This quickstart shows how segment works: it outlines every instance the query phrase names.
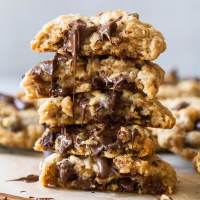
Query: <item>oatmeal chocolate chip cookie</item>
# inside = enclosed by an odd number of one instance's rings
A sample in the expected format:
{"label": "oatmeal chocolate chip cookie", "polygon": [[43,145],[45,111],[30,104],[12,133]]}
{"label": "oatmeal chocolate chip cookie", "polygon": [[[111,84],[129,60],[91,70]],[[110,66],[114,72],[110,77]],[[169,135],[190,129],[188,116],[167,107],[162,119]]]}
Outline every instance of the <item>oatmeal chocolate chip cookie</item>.
{"label": "oatmeal chocolate chip cookie", "polygon": [[162,100],[162,103],[171,110],[176,119],[176,125],[171,129],[165,129],[167,130],[159,129],[153,129],[153,133],[157,136],[159,146],[164,149],[166,149],[177,154],[182,156],[187,159],[192,160],[200,148],[200,98],[196,97],[186,97],[188,98],[178,97],[180,98]]}
{"label": "oatmeal chocolate chip cookie", "polygon": [[193,163],[193,164],[197,172],[200,173],[200,150],[194,158]]}
{"label": "oatmeal chocolate chip cookie", "polygon": [[38,119],[38,115],[36,109],[36,105],[32,102],[28,102],[24,100],[22,96],[16,97],[11,96],[0,93],[0,145],[11,147],[22,148],[32,148],[35,142],[42,134],[43,129],[39,124]]}
{"label": "oatmeal chocolate chip cookie", "polygon": [[176,71],[173,71],[165,76],[164,84],[160,86],[158,94],[158,98],[163,99],[181,97],[200,97],[200,80],[196,78],[181,79],[178,75]]}
{"label": "oatmeal chocolate chip cookie", "polygon": [[[159,87],[164,78],[164,71],[157,65],[151,62],[132,59],[120,59],[109,56],[110,57],[98,58],[78,58],[76,63],[75,92],[78,93],[87,92],[93,90],[112,89],[117,90],[128,89],[137,92],[141,92],[151,98],[155,97]],[[67,56],[57,55],[55,60],[44,61],[40,63],[26,73],[22,83],[23,88],[26,90],[26,96],[29,98],[38,98],[54,96],[66,96],[73,93],[74,87],[74,73],[73,60],[70,55]]]}
{"label": "oatmeal chocolate chip cookie", "polygon": [[73,54],[78,54],[86,56],[101,55],[113,55],[119,57],[131,57],[143,60],[155,60],[166,48],[166,44],[163,35],[157,30],[149,24],[141,22],[136,14],[133,14],[122,11],[114,11],[110,12],[105,12],[95,17],[85,17],[78,15],[63,15],[47,23],[35,37],[31,44],[32,49],[38,52],[58,52],[64,55],[67,51]]}
{"label": "oatmeal chocolate chip cookie", "polygon": [[149,99],[141,94],[139,93],[133,93],[129,91],[124,90],[122,91],[108,91],[103,93],[99,91],[92,91],[94,92],[76,94],[73,103],[72,97],[68,96],[64,98],[63,97],[51,98],[47,99],[45,103],[41,105],[39,109],[39,113],[40,123],[51,127],[56,126],[79,124],[104,123],[108,123],[135,124],[152,127],[169,128],[173,127],[175,120],[170,111],[159,103],[156,99]]}
{"label": "oatmeal chocolate chip cookie", "polygon": [[156,156],[151,157],[142,159],[133,157],[130,154],[117,156],[115,158],[111,159],[99,156],[93,157],[81,157],[72,155],[64,158],[57,154],[53,154],[46,158],[43,164],[40,179],[41,183],[45,186],[57,186],[65,188],[79,189],[86,190],[101,190],[127,192],[131,192],[147,194],[154,194],[173,193],[177,181],[176,174],[173,168],[167,163],[163,161]]}
{"label": "oatmeal chocolate chip cookie", "polygon": [[149,129],[141,127],[137,125],[127,126],[122,126],[116,125],[116,126],[101,124],[92,124],[94,125],[76,126],[70,126],[59,128],[46,128],[45,132],[42,136],[36,143],[34,149],[38,151],[47,151],[56,152],[62,155],[78,155],[82,156],[97,155],[103,155],[104,157],[113,158],[120,154],[130,153],[138,157],[143,157],[153,155],[155,148],[155,141]]}

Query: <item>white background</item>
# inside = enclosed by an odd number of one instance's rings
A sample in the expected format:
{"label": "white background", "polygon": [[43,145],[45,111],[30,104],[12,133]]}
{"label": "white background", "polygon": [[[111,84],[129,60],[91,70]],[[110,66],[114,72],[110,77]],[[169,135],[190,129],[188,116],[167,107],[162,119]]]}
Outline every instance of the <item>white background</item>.
{"label": "white background", "polygon": [[5,90],[17,88],[22,75],[29,68],[40,61],[46,59],[49,55],[38,54],[31,51],[29,46],[29,42],[44,23],[62,14],[75,13],[80,13],[84,15],[94,15],[95,13],[107,10],[123,9],[131,12],[135,11],[139,13],[142,20],[152,24],[162,32],[166,38],[168,45],[168,49],[157,61],[164,69],[168,70],[173,67],[178,68],[182,76],[200,76],[200,65],[199,61],[200,49],[200,0],[127,0],[0,0],[0,84],[0,90]]}

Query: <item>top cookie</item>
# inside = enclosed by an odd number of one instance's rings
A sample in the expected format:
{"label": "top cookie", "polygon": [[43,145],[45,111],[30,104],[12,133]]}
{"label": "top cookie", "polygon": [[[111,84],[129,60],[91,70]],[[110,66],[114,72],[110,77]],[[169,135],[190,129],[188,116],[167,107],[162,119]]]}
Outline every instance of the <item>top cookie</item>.
{"label": "top cookie", "polygon": [[166,48],[166,44],[163,36],[160,32],[150,25],[140,21],[138,15],[135,13],[129,13],[122,11],[114,11],[110,12],[105,12],[93,17],[86,17],[78,15],[63,15],[47,23],[35,37],[31,44],[32,50],[39,52],[57,52],[64,55],[66,51],[75,54],[80,53],[78,54],[86,56],[99,55],[113,55],[119,57],[128,57],[137,58],[143,60],[155,60]]}

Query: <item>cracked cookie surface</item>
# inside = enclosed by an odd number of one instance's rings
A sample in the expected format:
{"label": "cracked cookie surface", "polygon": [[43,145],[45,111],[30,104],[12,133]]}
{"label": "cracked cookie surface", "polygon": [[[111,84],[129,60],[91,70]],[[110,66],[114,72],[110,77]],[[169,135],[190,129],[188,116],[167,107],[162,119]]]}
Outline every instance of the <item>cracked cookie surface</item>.
{"label": "cracked cookie surface", "polygon": [[78,15],[64,15],[57,18],[44,25],[42,29],[35,37],[31,43],[31,46],[34,51],[41,52],[58,52],[65,55],[65,51],[72,52],[73,41],[72,40],[72,34],[76,34],[77,38],[79,38],[79,43],[76,45],[81,55],[87,56],[100,55],[112,55],[120,57],[129,57],[138,58],[142,60],[155,60],[166,48],[166,44],[163,35],[151,25],[140,21],[137,14],[133,13],[133,14],[122,11],[114,11],[110,12],[105,12],[95,17],[85,17]]}

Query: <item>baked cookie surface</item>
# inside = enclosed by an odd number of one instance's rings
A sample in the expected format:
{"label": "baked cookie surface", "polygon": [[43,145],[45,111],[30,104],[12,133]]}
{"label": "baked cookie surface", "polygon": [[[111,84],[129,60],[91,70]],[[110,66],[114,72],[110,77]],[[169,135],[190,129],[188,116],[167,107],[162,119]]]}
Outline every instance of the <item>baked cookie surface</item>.
{"label": "baked cookie surface", "polygon": [[[119,57],[129,57],[138,58],[142,60],[155,60],[166,48],[166,44],[163,36],[160,32],[150,25],[140,21],[137,14],[133,13],[133,14],[122,11],[114,11],[110,12],[106,12],[94,17],[86,17],[78,15],[63,15],[47,23],[35,37],[31,43],[31,46],[34,51],[41,52],[59,52],[60,54],[64,54],[68,51],[73,53],[73,44],[81,55],[87,56],[100,55],[111,55]],[[74,41],[72,36],[75,32],[77,36]]]}

